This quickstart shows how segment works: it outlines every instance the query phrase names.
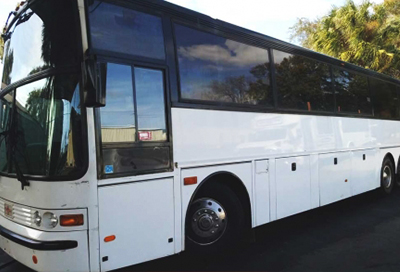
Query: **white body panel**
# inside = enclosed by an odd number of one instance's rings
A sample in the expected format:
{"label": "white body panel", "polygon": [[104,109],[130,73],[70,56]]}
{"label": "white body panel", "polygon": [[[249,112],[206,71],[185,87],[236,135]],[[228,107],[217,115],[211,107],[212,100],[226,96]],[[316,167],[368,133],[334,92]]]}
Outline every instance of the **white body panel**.
{"label": "white body panel", "polygon": [[[130,265],[174,254],[174,201],[173,178],[143,182],[103,187],[99,188],[99,200],[100,249],[101,258],[107,257],[108,261],[103,261],[101,267],[103,271],[108,271],[116,268]],[[116,240],[108,243],[104,242],[104,238],[111,235],[116,235]]]}
{"label": "white body panel", "polygon": [[[183,166],[198,165],[206,165],[217,163],[269,158],[275,158],[306,155],[379,148],[394,148],[400,146],[400,122],[383,120],[317,116],[286,114],[239,112],[193,109],[173,108],[172,112],[174,143],[174,160]],[[399,158],[395,156],[396,163]]]}
{"label": "white body panel", "polygon": [[[220,171],[235,172],[246,161],[252,162],[253,168],[252,172],[242,179],[251,198],[253,227],[300,212],[315,208],[364,192],[378,188],[380,184],[380,169],[384,156],[389,153],[393,155],[395,164],[397,165],[400,153],[400,122],[370,119],[362,119],[343,117],[333,117],[287,114],[259,113],[176,108],[172,108],[174,144],[174,160],[182,170],[181,185],[184,177],[190,175],[198,176],[200,183],[207,175],[199,174],[199,169],[209,174]],[[278,171],[281,166],[278,162],[293,161],[298,157],[307,157],[301,172],[283,174]],[[198,185],[182,186],[182,215],[186,213],[190,200]],[[297,190],[290,190],[291,179],[299,180],[301,193]],[[268,173],[260,173],[263,163],[268,163]],[[333,161],[336,156],[341,162],[333,169]],[[366,161],[359,161],[360,154],[366,154]],[[294,201],[297,210],[293,210],[289,200]],[[182,218],[182,229],[184,229],[184,218]],[[187,169],[191,169],[190,174],[186,174]],[[356,168],[352,171],[353,163]]]}
{"label": "white body panel", "polygon": [[347,198],[351,196],[351,169],[352,165],[351,154],[350,152],[343,152],[337,153],[323,154],[319,156],[319,170],[320,192],[320,200],[321,206],[325,205]]}
{"label": "white body panel", "polygon": [[255,212],[255,225],[261,225],[270,222],[270,181],[269,160],[264,160],[262,161],[255,161],[255,179],[254,192],[253,194],[256,202],[254,206]]}
{"label": "white body panel", "polygon": [[382,162],[377,160],[377,154],[376,150],[364,150],[360,151],[356,151],[352,152],[351,174],[350,183],[352,196],[360,194],[373,189],[377,187],[375,180],[379,180],[379,172],[376,171],[376,168],[378,168]]}
{"label": "white body panel", "polygon": [[276,172],[277,194],[277,217],[278,219],[306,211],[307,210],[311,209],[311,189],[310,166],[310,162],[309,157],[304,156],[302,157],[296,157],[280,159],[276,160]]}

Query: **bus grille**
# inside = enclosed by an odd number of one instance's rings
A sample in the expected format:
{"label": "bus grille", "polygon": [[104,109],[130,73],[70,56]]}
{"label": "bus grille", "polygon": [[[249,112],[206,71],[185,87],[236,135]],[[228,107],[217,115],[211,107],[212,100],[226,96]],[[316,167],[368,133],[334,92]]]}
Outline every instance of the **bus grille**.
{"label": "bus grille", "polygon": [[[25,226],[32,226],[33,224],[33,213],[32,209],[28,207],[24,207],[15,203],[7,202],[0,198],[0,216]],[[6,212],[8,209],[12,209],[11,214]]]}

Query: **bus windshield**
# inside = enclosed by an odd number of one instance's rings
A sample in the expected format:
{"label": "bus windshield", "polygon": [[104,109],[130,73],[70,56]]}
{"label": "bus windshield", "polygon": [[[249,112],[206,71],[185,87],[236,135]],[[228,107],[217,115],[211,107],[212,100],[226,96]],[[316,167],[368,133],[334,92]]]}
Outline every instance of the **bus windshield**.
{"label": "bus windshield", "polygon": [[58,180],[62,177],[67,178],[81,174],[84,168],[83,127],[84,118],[81,101],[79,68],[82,54],[79,30],[78,11],[76,1],[62,0],[60,1],[36,1],[28,2],[29,7],[21,13],[8,30],[4,49],[3,72],[0,99],[0,173],[14,175],[20,172],[29,177],[43,177]]}

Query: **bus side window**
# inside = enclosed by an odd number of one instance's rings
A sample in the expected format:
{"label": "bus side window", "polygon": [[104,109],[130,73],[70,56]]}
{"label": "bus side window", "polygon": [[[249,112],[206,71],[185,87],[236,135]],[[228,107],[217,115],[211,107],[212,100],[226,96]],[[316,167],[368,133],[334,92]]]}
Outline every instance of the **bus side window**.
{"label": "bus side window", "polygon": [[379,80],[371,78],[370,80],[371,92],[372,90],[374,108],[375,116],[379,118],[388,119],[399,118],[399,102],[397,90],[395,85]]}
{"label": "bus side window", "polygon": [[188,27],[176,24],[175,28],[180,80],[180,98],[185,99],[201,101],[219,102],[235,104],[265,106],[263,107],[273,107],[273,96],[271,82],[269,52],[267,49],[256,47],[205,32],[196,30]]}
{"label": "bus side window", "polygon": [[168,141],[164,78],[164,71],[160,69],[152,69],[127,65],[108,63],[106,81],[106,106],[100,109],[102,149],[102,175],[138,173],[164,170],[170,168],[170,145]]}
{"label": "bus side window", "polygon": [[333,97],[331,73],[328,65],[305,57],[274,50],[274,57],[278,95],[278,99],[279,107],[286,109],[302,110],[307,111],[334,112],[334,101]]}
{"label": "bus side window", "polygon": [[116,5],[111,4],[101,1],[94,1],[93,5],[89,7],[90,31],[92,44],[95,49],[109,51],[161,60],[165,59],[164,37],[163,35],[162,22],[160,17]]}
{"label": "bus side window", "polygon": [[132,70],[131,66],[108,63],[107,68],[106,90],[107,94],[106,106],[100,110],[101,114],[101,125],[102,143],[108,143],[135,142],[136,124],[132,79]]}
{"label": "bus side window", "polygon": [[368,115],[372,115],[372,109],[371,96],[368,84],[368,80],[366,76],[361,75],[354,73],[349,72],[345,70],[334,69],[335,88],[337,105],[337,111],[341,113],[357,114]]}
{"label": "bus side window", "polygon": [[166,121],[164,83],[163,72],[159,70],[140,68],[135,67],[134,71],[135,77],[136,94],[138,118],[138,142],[148,141],[155,142],[167,140]]}

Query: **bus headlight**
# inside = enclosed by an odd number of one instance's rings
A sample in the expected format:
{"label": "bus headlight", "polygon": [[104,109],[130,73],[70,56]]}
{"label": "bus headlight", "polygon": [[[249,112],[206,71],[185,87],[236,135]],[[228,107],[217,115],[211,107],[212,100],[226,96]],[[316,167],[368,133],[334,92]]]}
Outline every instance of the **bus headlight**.
{"label": "bus headlight", "polygon": [[56,215],[50,212],[46,212],[45,214],[44,212],[42,219],[42,223],[44,227],[50,229],[55,228],[58,224],[58,219]]}
{"label": "bus headlight", "polygon": [[39,212],[37,211],[36,211],[33,216],[33,220],[35,224],[39,227],[40,227],[42,221],[42,217],[41,217]]}

